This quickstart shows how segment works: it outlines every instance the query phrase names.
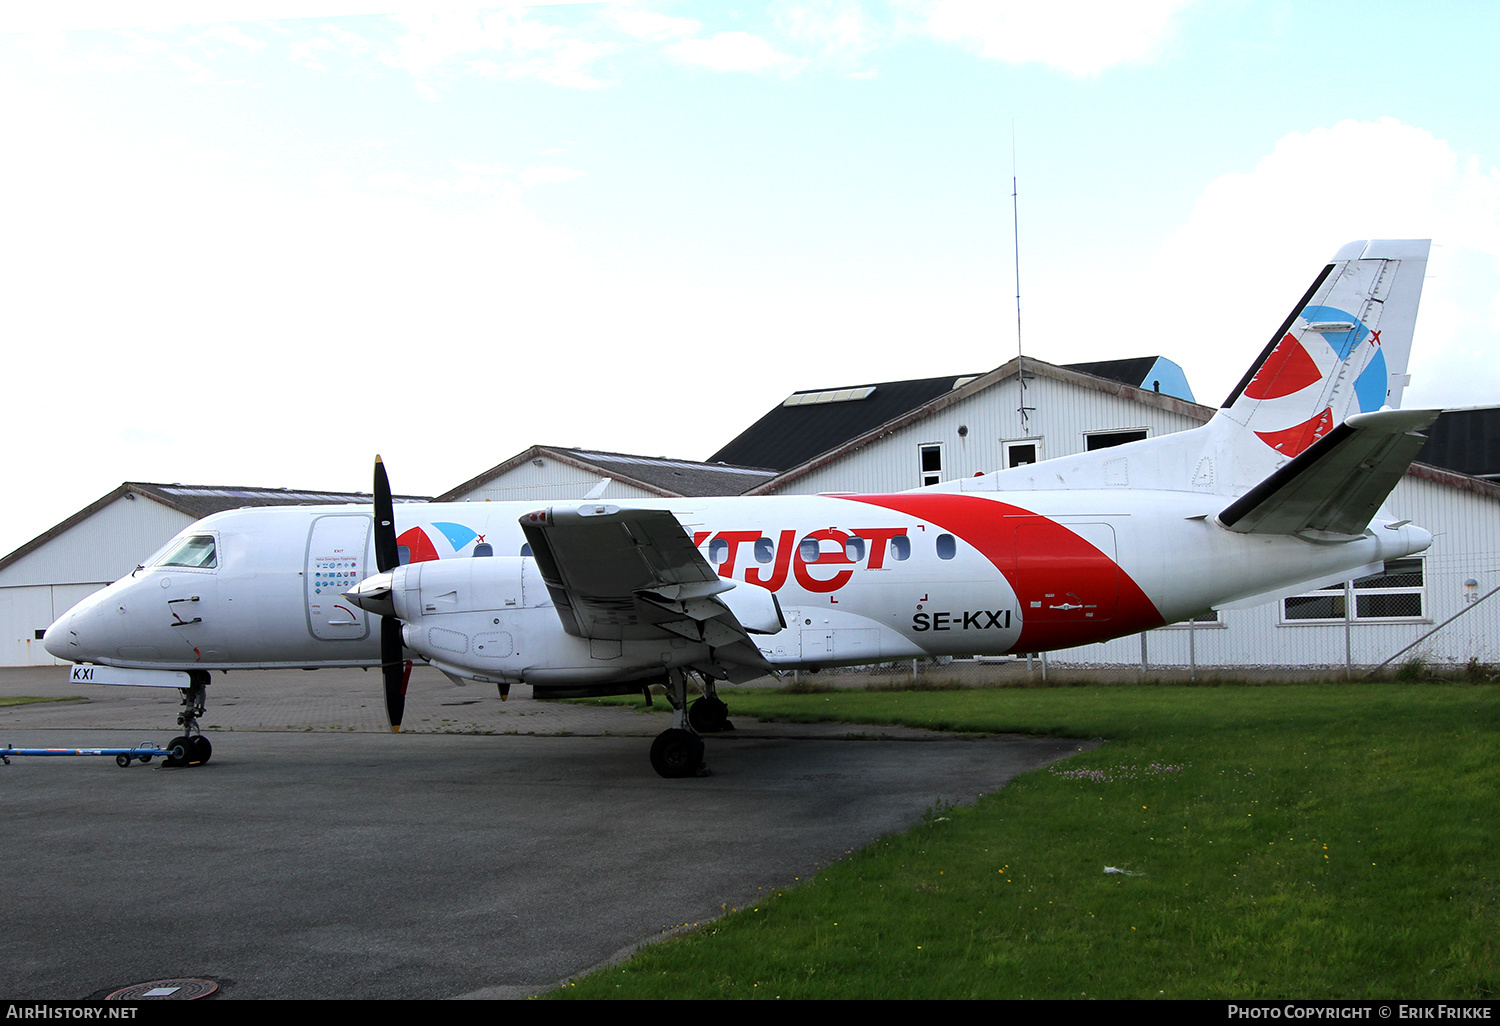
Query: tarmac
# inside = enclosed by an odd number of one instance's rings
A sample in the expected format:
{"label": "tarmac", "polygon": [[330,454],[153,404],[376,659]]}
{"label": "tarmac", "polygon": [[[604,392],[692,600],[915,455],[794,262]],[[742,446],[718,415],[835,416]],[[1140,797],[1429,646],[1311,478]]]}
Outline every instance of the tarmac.
{"label": "tarmac", "polygon": [[[1016,777],[1093,745],[1073,740],[964,736],[882,726],[765,724],[734,715],[734,689],[724,689],[736,731],[706,739],[710,777],[666,781],[653,773],[646,753],[667,717],[631,709],[532,701],[522,686],[503,704],[489,687],[461,687],[421,667],[412,676],[403,731],[388,732],[378,674],[353,670],[239,672],[215,676],[202,723],[214,746],[206,765],[171,769],[156,761],[120,769],[110,757],[16,757],[0,770],[5,849],[0,892],[6,951],[0,961],[0,999],[96,999],[137,983],[172,978],[211,979],[221,998],[522,998],[540,994],[647,944],[751,904],[884,835],[909,828],[939,803],[964,804]],[[0,669],[0,696],[78,697],[69,701],[0,707],[0,746],[79,748],[169,742],[181,698],[176,690],[69,685],[66,667]]]}

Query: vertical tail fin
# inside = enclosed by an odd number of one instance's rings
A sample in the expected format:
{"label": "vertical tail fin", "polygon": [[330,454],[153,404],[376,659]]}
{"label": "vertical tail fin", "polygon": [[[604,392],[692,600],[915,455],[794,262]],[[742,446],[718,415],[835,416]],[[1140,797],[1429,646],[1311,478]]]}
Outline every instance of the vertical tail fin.
{"label": "vertical tail fin", "polygon": [[1257,444],[1283,459],[1293,458],[1350,416],[1400,404],[1429,247],[1429,240],[1376,240],[1345,245],[1313,283],[1223,405],[1223,416],[1247,429],[1242,444],[1253,449]]}

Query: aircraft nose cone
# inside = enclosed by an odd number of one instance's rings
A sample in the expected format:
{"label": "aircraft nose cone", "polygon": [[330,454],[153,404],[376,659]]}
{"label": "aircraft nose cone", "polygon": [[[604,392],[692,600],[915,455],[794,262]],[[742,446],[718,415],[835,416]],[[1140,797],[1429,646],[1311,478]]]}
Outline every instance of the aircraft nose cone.
{"label": "aircraft nose cone", "polygon": [[45,631],[43,639],[43,646],[47,652],[57,658],[72,661],[82,658],[76,635],[72,630],[73,614],[69,612],[64,614]]}
{"label": "aircraft nose cone", "polygon": [[381,573],[365,579],[343,594],[351,603],[368,612],[383,616],[395,616],[395,610],[392,592],[393,582],[391,573]]}

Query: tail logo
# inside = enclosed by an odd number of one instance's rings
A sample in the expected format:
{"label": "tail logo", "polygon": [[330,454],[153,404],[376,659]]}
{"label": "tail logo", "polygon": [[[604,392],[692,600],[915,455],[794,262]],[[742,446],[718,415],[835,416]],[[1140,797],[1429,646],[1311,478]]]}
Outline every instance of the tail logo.
{"label": "tail logo", "polygon": [[1254,431],[1263,442],[1284,457],[1295,457],[1332,429],[1333,425],[1352,413],[1379,410],[1386,402],[1390,377],[1380,343],[1380,331],[1374,331],[1349,312],[1333,307],[1310,305],[1302,310],[1303,329],[1297,334],[1286,333],[1243,391],[1246,398],[1274,403],[1263,411],[1275,423],[1275,415],[1284,411],[1286,420],[1298,419],[1284,428]]}

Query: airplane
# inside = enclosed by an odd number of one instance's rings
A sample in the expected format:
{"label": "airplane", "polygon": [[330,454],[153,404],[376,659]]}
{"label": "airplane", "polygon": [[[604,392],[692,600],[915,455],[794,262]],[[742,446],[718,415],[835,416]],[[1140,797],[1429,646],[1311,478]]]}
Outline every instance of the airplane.
{"label": "airplane", "polygon": [[898,493],[591,501],[394,504],[383,462],[376,458],[374,505],[254,507],[216,514],[189,526],[134,572],[76,605],[47,630],[43,644],[83,681],[177,687],[184,692],[180,764],[206,761],[212,750],[198,728],[210,670],[381,666],[391,727],[399,731],[412,661],[423,661],[460,683],[527,684],[537,698],[625,694],[664,684],[674,720],[651,744],[651,766],[665,778],[704,774],[703,736],[729,727],[718,687],[775,672],[943,656],[1027,654],[1109,640],[1235,605],[1250,605],[1368,574],[1430,545],[1428,531],[1380,512],[1439,411],[1398,409],[1429,247],[1426,240],[1374,240],[1348,244],[1323,268],[1210,422],[1195,429]]}

